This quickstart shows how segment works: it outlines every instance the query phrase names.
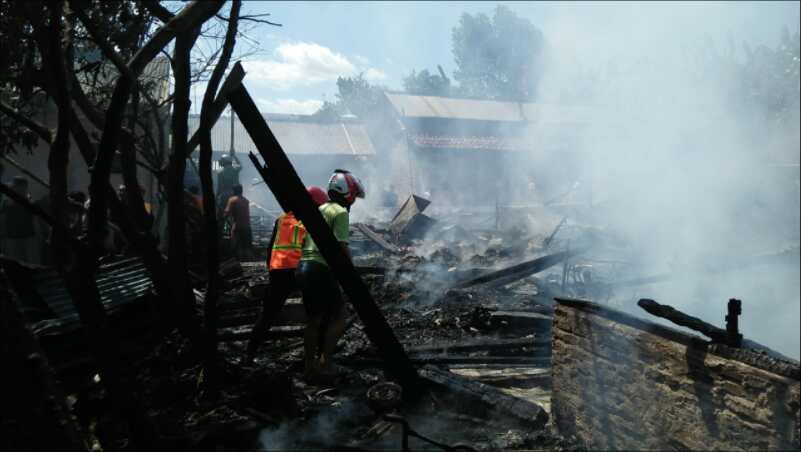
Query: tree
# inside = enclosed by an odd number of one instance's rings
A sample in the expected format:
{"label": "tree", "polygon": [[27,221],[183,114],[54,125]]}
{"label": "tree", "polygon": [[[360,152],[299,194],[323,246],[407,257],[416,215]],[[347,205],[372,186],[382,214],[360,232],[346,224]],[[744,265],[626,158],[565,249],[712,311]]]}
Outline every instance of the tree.
{"label": "tree", "polygon": [[[208,349],[195,314],[191,289],[187,281],[183,240],[171,241],[169,259],[165,261],[149,231],[136,219],[144,214],[144,204],[139,190],[127,190],[129,198],[119,200],[109,182],[114,155],[120,153],[125,184],[137,188],[136,156],[152,157],[145,139],[147,126],[140,121],[152,99],[140,106],[139,99],[148,97],[145,69],[177,37],[172,62],[176,78],[174,98],[176,111],[171,124],[173,139],[170,173],[178,173],[186,157],[188,98],[192,70],[189,55],[203,24],[215,16],[222,6],[223,0],[191,2],[174,15],[153,0],[118,2],[0,2],[3,67],[0,71],[0,114],[3,130],[27,129],[49,145],[48,161],[51,216],[0,184],[2,193],[22,205],[51,225],[56,266],[62,276],[88,334],[88,342],[115,413],[126,420],[134,445],[146,451],[158,447],[158,438],[135,397],[131,384],[123,385],[121,372],[124,367],[115,347],[95,279],[108,217],[113,218],[144,262],[154,282],[164,313],[199,350]],[[68,157],[73,141],[88,165],[92,166],[88,238],[71,237],[65,228]],[[182,189],[180,174],[169,183],[168,209],[171,215],[171,236],[181,227],[183,199],[173,194]],[[46,108],[57,117],[55,131],[38,122],[36,112]],[[5,135],[4,145],[13,146],[15,138],[25,139],[21,133]],[[148,166],[161,174],[161,161]],[[100,140],[88,132],[87,126],[99,131]],[[77,109],[90,123],[79,120]],[[156,111],[164,105],[150,106]]]}
{"label": "tree", "polygon": [[540,61],[544,43],[543,34],[528,19],[520,18],[506,6],[497,6],[491,20],[486,14],[480,13],[474,16],[466,13],[462,15],[459,24],[452,30],[452,51],[457,67],[453,78],[459,82],[459,91],[462,95],[494,99],[513,100],[530,100],[536,95],[536,88],[541,70]]}
{"label": "tree", "polygon": [[432,74],[426,68],[418,73],[413,70],[411,74],[403,79],[403,84],[405,92],[416,95],[441,96],[449,96],[451,93],[451,88],[450,79],[446,76],[442,67],[438,65],[439,75]]}
{"label": "tree", "polygon": [[319,119],[330,120],[335,120],[349,112],[360,118],[366,118],[376,111],[382,99],[384,88],[376,85],[370,84],[364,77],[362,72],[357,77],[337,77],[337,87],[338,91],[334,102],[330,102],[326,101],[313,115]]}

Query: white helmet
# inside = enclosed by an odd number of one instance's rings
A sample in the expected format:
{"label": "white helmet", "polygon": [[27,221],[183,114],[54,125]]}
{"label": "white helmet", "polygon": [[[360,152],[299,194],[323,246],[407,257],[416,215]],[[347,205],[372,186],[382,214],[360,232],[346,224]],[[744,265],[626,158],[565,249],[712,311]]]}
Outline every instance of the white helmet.
{"label": "white helmet", "polygon": [[329,178],[328,189],[329,193],[334,193],[342,197],[349,205],[354,203],[357,198],[365,198],[365,190],[363,185],[359,179],[348,171],[346,170],[336,169],[330,179]]}

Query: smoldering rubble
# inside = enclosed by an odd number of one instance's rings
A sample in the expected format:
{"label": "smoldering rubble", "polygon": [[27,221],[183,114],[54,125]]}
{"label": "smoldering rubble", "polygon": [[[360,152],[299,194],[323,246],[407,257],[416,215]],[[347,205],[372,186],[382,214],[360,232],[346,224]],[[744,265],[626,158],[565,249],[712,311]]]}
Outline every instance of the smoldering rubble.
{"label": "smoldering rubble", "polygon": [[[185,447],[223,447],[227,450],[297,450],[343,448],[350,450],[440,449],[487,450],[524,448],[558,450],[612,446],[619,443],[602,443],[580,424],[591,412],[579,413],[569,400],[582,394],[571,382],[591,363],[565,345],[596,338],[603,349],[619,347],[613,333],[598,339],[592,316],[584,318],[580,332],[561,319],[577,306],[594,313],[595,305],[619,314],[597,317],[632,324],[619,316],[644,317],[614,301],[638,282],[624,246],[609,233],[564,217],[537,232],[515,229],[462,229],[444,216],[422,234],[408,238],[409,226],[398,233],[397,221],[352,224],[351,243],[356,267],[419,375],[419,386],[414,394],[383,372],[385,359],[364,333],[364,326],[352,309],[338,351],[339,378],[329,386],[308,385],[302,377],[304,312],[296,293],[279,313],[254,363],[243,366],[240,360],[270,283],[265,262],[228,260],[220,267],[225,287],[220,299],[219,338],[227,375],[223,393],[215,402],[186,400],[198,372],[176,332],[158,328],[151,313],[150,282],[136,258],[104,263],[98,276],[103,300],[126,356],[135,361],[143,399],[165,435]],[[75,408],[89,419],[102,409],[103,391],[97,381],[86,385],[88,352],[78,320],[52,270],[7,266],[13,295],[27,307],[26,316],[59,378],[83,388]],[[698,327],[720,351],[705,350],[715,359],[761,367],[781,378],[798,379],[798,363],[754,342],[728,343],[726,329]],[[671,329],[667,337],[651,320],[636,320],[644,333],[632,343],[705,343],[697,336]],[[790,418],[798,422],[798,381],[786,395]],[[782,442],[763,444],[797,445],[798,437],[775,431]],[[195,280],[198,310],[202,310],[204,285],[202,279]],[[617,420],[609,427],[623,438],[624,421]],[[604,384],[624,384],[629,378],[618,375]],[[635,357],[632,366],[645,366],[650,358]],[[615,399],[618,388],[596,388]],[[93,424],[97,435],[113,426]],[[427,200],[419,197],[406,203],[425,204]],[[613,410],[597,401],[593,409]],[[739,434],[722,442],[747,438]],[[577,299],[595,299],[598,305]]]}

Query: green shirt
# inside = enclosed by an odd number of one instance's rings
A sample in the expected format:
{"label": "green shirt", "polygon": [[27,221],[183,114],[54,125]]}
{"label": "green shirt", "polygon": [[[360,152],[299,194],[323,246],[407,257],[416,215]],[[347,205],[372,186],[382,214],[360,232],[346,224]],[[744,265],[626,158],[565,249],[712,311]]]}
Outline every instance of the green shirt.
{"label": "green shirt", "polygon": [[[349,215],[347,210],[343,207],[336,203],[328,202],[319,207],[320,212],[332,231],[335,237],[339,242],[348,243],[349,235]],[[315,261],[327,265],[326,261],[319,251],[310,234],[306,234],[304,238],[301,261]]]}

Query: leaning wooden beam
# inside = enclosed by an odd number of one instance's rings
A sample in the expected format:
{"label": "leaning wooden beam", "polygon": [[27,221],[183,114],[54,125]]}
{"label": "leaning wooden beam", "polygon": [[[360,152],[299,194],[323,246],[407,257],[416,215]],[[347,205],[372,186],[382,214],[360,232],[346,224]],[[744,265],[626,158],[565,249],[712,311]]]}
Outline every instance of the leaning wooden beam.
{"label": "leaning wooden beam", "polygon": [[244,86],[240,86],[229,94],[229,101],[270,170],[270,178],[265,181],[276,196],[285,198],[281,205],[287,205],[302,222],[317,245],[365,326],[365,333],[376,346],[384,359],[384,369],[401,383],[409,392],[416,392],[417,373],[384,317],[376,305],[368,289],[357,273],[351,261],[346,255],[309,195],[303,183]]}
{"label": "leaning wooden beam", "polygon": [[586,249],[559,252],[551,254],[484,275],[456,284],[453,288],[464,288],[492,282],[492,286],[498,286],[505,285],[531,275],[535,274],[561,262],[570,257],[584,252]]}

